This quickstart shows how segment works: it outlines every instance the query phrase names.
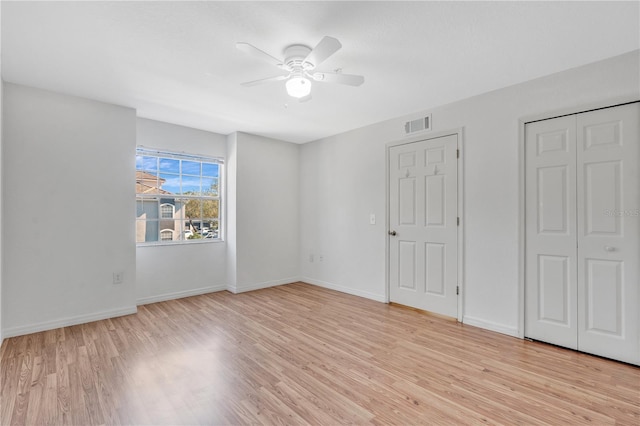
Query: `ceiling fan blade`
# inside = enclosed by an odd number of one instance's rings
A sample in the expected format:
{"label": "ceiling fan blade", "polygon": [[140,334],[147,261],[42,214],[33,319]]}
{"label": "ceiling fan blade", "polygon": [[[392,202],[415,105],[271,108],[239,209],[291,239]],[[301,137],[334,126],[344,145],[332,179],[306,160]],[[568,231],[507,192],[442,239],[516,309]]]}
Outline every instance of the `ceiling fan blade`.
{"label": "ceiling fan blade", "polygon": [[312,65],[312,69],[317,67],[323,62],[337,51],[342,47],[341,43],[336,39],[332,37],[325,36],[313,49],[302,62],[306,62]]}
{"label": "ceiling fan blade", "polygon": [[248,87],[257,85],[265,83],[277,81],[281,81],[286,79],[290,76],[288,75],[280,75],[278,76],[270,77],[262,79],[241,83],[242,86]]}
{"label": "ceiling fan blade", "polygon": [[236,47],[243,52],[251,56],[273,64],[279,67],[283,67],[283,61],[270,55],[267,53],[250,44],[245,42],[237,42]]}
{"label": "ceiling fan blade", "polygon": [[364,81],[364,77],[360,75],[356,75],[336,73],[318,73],[309,74],[315,81],[344,84],[354,86],[360,86]]}
{"label": "ceiling fan blade", "polygon": [[311,100],[312,99],[312,95],[310,94],[308,95],[300,98],[297,100],[301,103],[307,102]]}

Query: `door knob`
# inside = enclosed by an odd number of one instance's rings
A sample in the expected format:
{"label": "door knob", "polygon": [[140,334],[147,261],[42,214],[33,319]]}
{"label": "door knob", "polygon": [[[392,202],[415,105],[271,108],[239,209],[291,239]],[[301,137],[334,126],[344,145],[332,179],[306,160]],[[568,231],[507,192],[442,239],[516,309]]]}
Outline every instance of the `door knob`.
{"label": "door knob", "polygon": [[396,236],[396,234],[397,234],[395,230],[391,230],[387,232],[389,233],[388,234],[392,236]]}
{"label": "door knob", "polygon": [[615,251],[615,247],[610,246],[606,245],[604,246],[604,250],[608,252],[612,252]]}

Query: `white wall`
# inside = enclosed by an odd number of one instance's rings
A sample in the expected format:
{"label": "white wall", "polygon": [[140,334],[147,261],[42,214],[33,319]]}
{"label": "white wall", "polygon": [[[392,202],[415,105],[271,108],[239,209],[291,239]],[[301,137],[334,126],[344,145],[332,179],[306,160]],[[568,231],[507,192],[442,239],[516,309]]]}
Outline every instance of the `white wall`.
{"label": "white wall", "polygon": [[[518,335],[519,307],[519,120],[524,117],[567,109],[579,110],[583,106],[595,103],[605,105],[609,100],[640,98],[639,55],[636,51],[624,55],[429,110],[432,114],[434,132],[464,127],[463,165],[464,169],[464,215],[465,243],[464,322],[513,335]],[[385,144],[402,138],[403,123],[410,117],[402,117],[303,145],[301,149],[301,274],[305,281],[380,300],[385,298],[385,245],[386,241],[385,182]],[[377,215],[377,225],[368,225],[369,212]],[[315,255],[313,264],[309,258],[311,253]],[[323,262],[318,262],[318,255],[323,255]]]}
{"label": "white wall", "polygon": [[235,192],[235,198],[229,204],[229,223],[233,225],[229,235],[235,234],[235,241],[229,245],[230,274],[229,289],[234,292],[239,292],[297,281],[299,277],[299,145],[243,133],[237,133],[228,137],[228,150],[232,165],[228,171],[229,193]]}
{"label": "white wall", "polygon": [[[137,256],[136,270],[137,275],[136,296],[138,304],[147,303],[226,289],[226,242],[212,242],[158,246],[140,246],[136,248]],[[137,122],[137,144],[147,147],[224,158],[226,154],[226,136],[162,122],[139,118]]]}
{"label": "white wall", "polygon": [[[6,83],[4,89],[2,170],[3,174],[3,245],[11,250],[3,250],[2,301],[3,327],[5,337],[135,312],[135,249],[133,216],[135,212],[135,110],[127,108]],[[124,272],[124,283],[117,285],[112,284],[113,272]]]}

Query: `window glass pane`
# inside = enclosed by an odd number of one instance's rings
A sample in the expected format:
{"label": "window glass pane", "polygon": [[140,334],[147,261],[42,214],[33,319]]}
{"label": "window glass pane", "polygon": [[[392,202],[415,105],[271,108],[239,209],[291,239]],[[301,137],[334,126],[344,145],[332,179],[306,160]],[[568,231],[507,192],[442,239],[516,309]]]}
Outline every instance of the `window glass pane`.
{"label": "window glass pane", "polygon": [[145,236],[146,230],[146,221],[141,220],[137,220],[136,223],[136,243],[141,243],[146,242]]}
{"label": "window glass pane", "polygon": [[209,232],[207,236],[204,237],[210,239],[215,239],[220,238],[219,229],[219,222],[216,220],[210,220],[208,221],[209,227]]}
{"label": "window glass pane", "polygon": [[167,158],[159,158],[159,171],[162,173],[171,173],[180,174],[180,160]]}
{"label": "window glass pane", "polygon": [[177,221],[176,224],[176,229],[174,235],[174,240],[176,240],[183,241],[187,239],[187,235],[185,234],[188,229],[185,225],[184,221]]}
{"label": "window glass pane", "polygon": [[144,206],[143,202],[145,202],[141,199],[136,199],[136,218],[139,219],[140,219],[144,212]]}
{"label": "window glass pane", "polygon": [[218,164],[210,163],[202,163],[202,175],[205,176],[211,177],[215,177],[219,176],[219,166]]}
{"label": "window glass pane", "polygon": [[174,199],[170,202],[174,204],[174,214],[173,218],[176,220],[182,220],[185,218],[184,215],[185,200],[179,199],[180,198],[176,198]]}
{"label": "window glass pane", "polygon": [[182,173],[185,174],[191,175],[200,176],[201,172],[200,168],[201,164],[200,162],[187,161],[183,160],[182,163]]}
{"label": "window glass pane", "polygon": [[205,226],[205,224],[201,218],[196,219],[192,220],[192,223],[198,234],[202,235],[203,231],[204,233],[204,228],[209,228]]}
{"label": "window glass pane", "polygon": [[201,200],[202,210],[202,217],[209,219],[219,219],[219,200]]}
{"label": "window glass pane", "polygon": [[136,155],[136,170],[141,170],[154,172],[157,171],[157,165],[158,161],[157,157],[152,157],[140,155]]}
{"label": "window glass pane", "polygon": [[174,194],[180,194],[180,177],[178,174],[174,174],[160,173],[160,184],[161,188],[165,193]]}
{"label": "window glass pane", "polygon": [[159,232],[158,221],[152,220],[136,220],[136,242],[153,242],[158,240]]}
{"label": "window glass pane", "polygon": [[192,220],[190,221],[188,220],[183,222],[183,239],[187,241],[193,241],[202,239],[201,235],[199,232],[199,226],[198,228],[199,222],[196,220]]}
{"label": "window glass pane", "polygon": [[203,201],[199,199],[190,199],[186,200],[184,213],[186,219],[199,219],[202,215],[202,205]]}
{"label": "window glass pane", "polygon": [[201,195],[201,178],[193,176],[182,176],[182,194],[189,195]]}
{"label": "window glass pane", "polygon": [[141,194],[151,194],[158,193],[158,180],[157,175],[150,172],[136,170],[136,193]]}
{"label": "window glass pane", "polygon": [[143,199],[137,198],[136,203],[137,219],[141,219],[145,220],[150,219],[158,219],[158,204],[157,200],[149,199]]}
{"label": "window glass pane", "polygon": [[203,178],[202,179],[202,194],[208,196],[218,196],[218,178],[209,178],[205,177]]}

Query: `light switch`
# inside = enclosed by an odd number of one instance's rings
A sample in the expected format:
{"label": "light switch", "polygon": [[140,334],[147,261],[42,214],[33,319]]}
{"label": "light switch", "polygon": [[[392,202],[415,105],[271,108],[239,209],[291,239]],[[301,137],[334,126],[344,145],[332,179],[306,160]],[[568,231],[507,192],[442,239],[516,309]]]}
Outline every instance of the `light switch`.
{"label": "light switch", "polygon": [[370,223],[371,225],[375,225],[376,223],[376,217],[374,213],[371,213],[370,216]]}

